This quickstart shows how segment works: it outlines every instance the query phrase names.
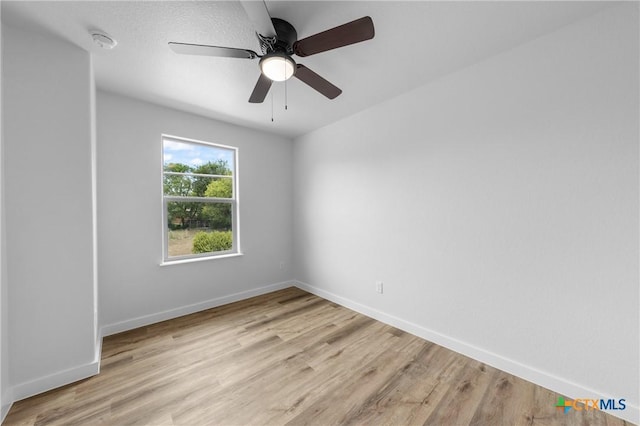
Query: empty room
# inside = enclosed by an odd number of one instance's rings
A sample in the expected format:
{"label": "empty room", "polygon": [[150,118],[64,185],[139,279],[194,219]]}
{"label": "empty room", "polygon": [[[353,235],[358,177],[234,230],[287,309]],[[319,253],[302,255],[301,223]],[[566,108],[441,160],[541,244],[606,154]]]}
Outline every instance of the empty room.
{"label": "empty room", "polygon": [[0,1],[1,64],[0,201],[0,418],[3,425],[294,425],[639,425],[640,421],[640,3],[636,1]]}

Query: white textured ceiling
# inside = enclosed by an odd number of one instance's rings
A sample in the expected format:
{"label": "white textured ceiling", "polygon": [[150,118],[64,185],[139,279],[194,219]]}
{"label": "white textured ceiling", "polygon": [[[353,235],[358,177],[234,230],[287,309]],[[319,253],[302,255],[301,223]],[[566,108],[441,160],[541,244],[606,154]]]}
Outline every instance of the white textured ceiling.
{"label": "white textured ceiling", "polygon": [[[462,68],[526,42],[610,6],[612,2],[500,2],[266,1],[271,17],[283,18],[293,24],[301,38],[367,15],[373,18],[376,34],[372,40],[304,58],[294,58],[341,88],[344,93],[334,100],[327,99],[296,79],[287,81],[288,110],[284,110],[284,82],[272,85],[274,118],[271,122],[272,106],[270,95],[262,105],[247,102],[259,75],[258,60],[176,55],[167,46],[168,41],[246,48],[259,52],[259,47],[249,20],[239,2],[192,1],[1,1],[3,23],[53,34],[93,53],[97,87],[103,89],[202,115],[291,137],[306,133]],[[92,44],[89,29],[99,29],[113,36],[120,43],[113,51],[103,51]]]}

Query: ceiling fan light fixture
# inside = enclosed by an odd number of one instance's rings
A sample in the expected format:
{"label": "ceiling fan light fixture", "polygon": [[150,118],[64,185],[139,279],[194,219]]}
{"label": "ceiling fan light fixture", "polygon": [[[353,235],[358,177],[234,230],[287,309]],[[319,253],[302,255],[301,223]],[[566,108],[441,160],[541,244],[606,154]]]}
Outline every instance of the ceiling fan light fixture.
{"label": "ceiling fan light fixture", "polygon": [[286,81],[294,75],[296,68],[296,63],[292,58],[284,53],[278,52],[270,53],[264,56],[260,61],[260,67],[263,74],[272,81]]}

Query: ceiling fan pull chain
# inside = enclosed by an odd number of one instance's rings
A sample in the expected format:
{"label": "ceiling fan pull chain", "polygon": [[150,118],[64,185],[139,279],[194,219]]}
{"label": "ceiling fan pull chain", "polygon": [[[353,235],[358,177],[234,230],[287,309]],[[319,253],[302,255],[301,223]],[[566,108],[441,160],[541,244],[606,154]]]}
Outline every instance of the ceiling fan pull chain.
{"label": "ceiling fan pull chain", "polygon": [[271,121],[274,122],[274,118],[273,113],[274,110],[273,105],[273,90],[270,95],[271,99]]}
{"label": "ceiling fan pull chain", "polygon": [[[285,82],[285,110],[289,109],[287,104],[288,102],[287,91],[287,80],[289,79],[285,79],[284,84]],[[285,62],[283,62],[284,72],[285,77],[286,75],[286,70],[287,72],[286,66],[287,68],[287,63]],[[294,70],[295,72],[295,67]]]}

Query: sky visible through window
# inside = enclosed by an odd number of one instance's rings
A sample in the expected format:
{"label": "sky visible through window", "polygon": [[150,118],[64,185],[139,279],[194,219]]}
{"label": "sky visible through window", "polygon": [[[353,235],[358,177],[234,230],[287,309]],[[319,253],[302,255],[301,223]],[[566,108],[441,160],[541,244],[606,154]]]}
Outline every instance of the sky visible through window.
{"label": "sky visible through window", "polygon": [[232,150],[196,143],[184,143],[177,141],[169,140],[165,139],[163,143],[163,151],[164,155],[163,162],[165,165],[173,163],[178,163],[188,165],[193,167],[197,167],[208,162],[216,162],[220,160],[226,161],[229,169],[234,172],[233,154]]}

